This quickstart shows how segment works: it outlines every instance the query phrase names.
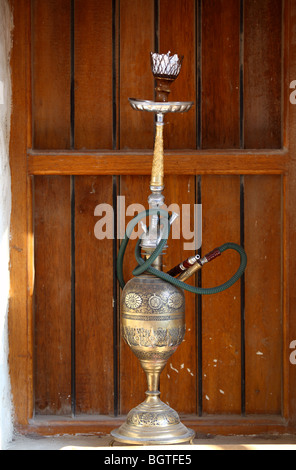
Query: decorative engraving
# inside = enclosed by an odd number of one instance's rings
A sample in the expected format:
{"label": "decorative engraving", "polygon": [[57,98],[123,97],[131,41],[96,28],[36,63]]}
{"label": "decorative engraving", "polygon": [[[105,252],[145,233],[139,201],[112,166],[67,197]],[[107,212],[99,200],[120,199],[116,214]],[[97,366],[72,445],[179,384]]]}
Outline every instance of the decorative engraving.
{"label": "decorative engraving", "polygon": [[155,294],[153,294],[149,299],[148,301],[149,305],[152,309],[157,310],[161,308],[163,303],[161,298]]}
{"label": "decorative engraving", "polygon": [[122,318],[125,320],[129,320],[144,321],[146,322],[151,321],[155,321],[160,322],[169,321],[184,320],[184,313],[179,314],[177,313],[178,314],[162,315],[145,315],[133,314],[135,315],[129,314],[122,314]]}
{"label": "decorative engraving", "polygon": [[179,313],[184,310],[185,302],[184,293],[176,291],[176,288],[167,283],[156,283],[154,279],[147,278],[145,284],[144,282],[132,285],[130,290],[125,290],[122,299],[122,314],[128,314],[128,313],[147,316],[150,315],[155,316],[155,314],[164,315]]}
{"label": "decorative engraving", "polygon": [[151,186],[163,186],[164,165],[163,160],[163,125],[156,125],[156,130],[154,150],[152,169],[151,178]]}
{"label": "decorative engraving", "polygon": [[133,352],[139,360],[151,360],[155,361],[162,360],[166,361],[170,358],[177,348],[177,346],[175,346],[169,349],[162,348],[161,350],[152,348],[147,351],[147,349],[145,349],[131,348]]}
{"label": "decorative engraving", "polygon": [[128,414],[127,421],[128,424],[138,426],[161,426],[174,425],[180,422],[178,414],[173,410],[168,413],[142,412],[133,412]]}
{"label": "decorative engraving", "polygon": [[129,293],[126,295],[125,302],[128,308],[135,309],[139,307],[142,303],[142,299],[141,296],[135,293]]}
{"label": "decorative engraving", "polygon": [[134,328],[127,326],[122,327],[122,335],[130,347],[146,347],[150,348],[159,347],[173,347],[179,345],[183,340],[185,333],[185,326],[182,326],[174,328],[160,328],[154,329],[138,328]]}
{"label": "decorative engraving", "polygon": [[183,304],[183,300],[182,296],[178,293],[174,293],[169,297],[168,302],[169,307],[171,307],[175,309],[179,309]]}

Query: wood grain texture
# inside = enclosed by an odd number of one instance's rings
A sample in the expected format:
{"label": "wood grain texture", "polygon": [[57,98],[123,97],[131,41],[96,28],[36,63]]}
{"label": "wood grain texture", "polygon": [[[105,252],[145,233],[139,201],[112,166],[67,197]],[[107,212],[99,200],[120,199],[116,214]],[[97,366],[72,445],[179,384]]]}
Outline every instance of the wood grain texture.
{"label": "wood grain texture", "polygon": [[[241,345],[240,336],[241,326],[240,281],[227,290],[218,294],[202,297],[202,368],[203,390],[203,412],[208,413],[241,413]],[[203,176],[201,189],[203,214],[203,236],[202,251],[203,255],[227,242],[232,242],[240,244],[240,178],[236,176]],[[202,269],[202,287],[213,287],[222,284],[234,274],[239,266],[239,257],[234,251],[227,251]]]}
{"label": "wood grain texture", "polygon": [[[110,33],[110,3],[103,1],[100,15],[96,2],[76,0],[76,138],[78,152],[66,152],[70,144],[70,0],[33,0],[32,65],[30,58],[30,2],[10,0],[14,8],[14,44],[12,64],[14,98],[10,155],[13,187],[11,261],[12,291],[9,314],[11,379],[17,423],[23,425],[24,432],[35,430],[40,433],[109,431],[118,425],[119,419],[89,417],[84,419],[81,413],[113,413],[113,373],[110,360],[111,340],[103,343],[97,329],[102,317],[110,330],[108,286],[112,280],[106,279],[104,292],[96,291],[96,258],[110,262],[110,247],[100,250],[88,234],[93,228],[89,210],[95,199],[92,187],[108,202],[111,176],[121,174],[121,192],[146,204],[151,167],[154,130],[152,114],[133,111],[127,100],[129,96],[152,99],[154,87],[148,55],[155,46],[154,1],[124,0],[115,2],[120,18],[116,33],[119,97],[117,101],[120,151],[89,152],[90,149],[110,149]],[[216,413],[215,417],[196,417],[193,399],[197,394],[196,363],[197,333],[190,296],[186,340],[171,361],[178,373],[169,366],[162,381],[162,397],[179,411],[194,414],[185,418],[186,424],[199,432],[219,434],[295,431],[296,414],[295,387],[295,366],[290,362],[291,342],[295,340],[295,180],[295,112],[289,101],[289,83],[295,79],[295,5],[291,0],[244,1],[244,147],[254,150],[239,150],[239,63],[239,1],[203,0],[202,5],[202,109],[202,151],[184,151],[184,147],[194,149],[197,136],[194,129],[195,113],[179,116],[166,127],[167,137],[165,161],[167,203],[176,196],[185,201],[191,200],[192,193],[184,194],[187,182],[201,174],[206,204],[204,247],[207,251],[237,235],[239,218],[237,192],[239,175],[245,175],[245,240],[249,263],[246,274],[246,417],[221,413],[240,413],[239,353],[232,355],[225,345],[240,347],[237,311],[236,284],[219,303],[217,298],[203,298],[203,401],[204,413]],[[81,175],[81,182],[77,185],[76,236],[81,250],[77,254],[77,337],[77,383],[79,420],[45,419],[26,424],[33,414],[33,389],[32,296],[32,241],[30,237],[32,222],[32,192],[29,175]],[[68,363],[64,364],[66,372],[61,378],[61,363],[67,358],[69,340],[57,326],[62,292],[45,302],[43,293],[57,292],[47,252],[39,257],[35,264],[39,272],[42,263],[49,265],[49,272],[42,271],[35,286],[38,310],[37,339],[37,412],[69,413],[69,402],[64,384],[69,376]],[[160,48],[171,49],[184,47],[185,62],[180,76],[173,86],[175,99],[190,99],[195,86],[196,49],[192,1],[170,2],[164,1],[159,6]],[[61,182],[53,187],[37,182],[38,210],[34,216],[38,234],[36,252],[46,245],[49,229],[42,226],[41,216],[48,214],[48,221],[63,219],[57,228],[57,237],[48,238],[50,251],[67,230],[69,205],[69,195],[61,181],[68,181],[68,176],[51,180]],[[147,383],[138,361],[121,345],[120,363],[121,413],[143,401]],[[203,283],[211,284],[233,273],[236,261],[227,253],[203,269]],[[169,264],[182,259],[179,240],[169,243]],[[101,52],[107,56],[101,72],[105,80],[98,95],[96,80]],[[66,276],[67,247],[63,247],[58,276]],[[33,147],[42,151],[31,152],[30,88],[32,78]],[[54,318],[47,331],[42,316],[50,313]],[[288,126],[283,132],[288,149],[281,150],[282,123]],[[66,331],[69,318],[64,309],[61,324]],[[102,97],[104,112],[99,115],[96,107]],[[224,271],[217,268],[222,260],[228,263]],[[223,220],[222,209],[226,204],[230,208]],[[56,346],[67,351],[58,358]],[[103,373],[102,385],[98,383],[99,367]],[[103,31],[108,40],[103,42],[98,39]],[[130,261],[125,268],[127,277],[132,267]],[[97,249],[98,256],[91,259],[90,252]],[[58,193],[65,195],[56,207]],[[48,377],[40,366],[51,369]],[[194,375],[184,373],[186,364]],[[48,332],[51,344],[45,341]],[[282,110],[281,89],[284,95]]]}
{"label": "wood grain texture", "polygon": [[[166,151],[164,156],[164,170],[167,175],[179,174],[183,175],[222,174],[228,175],[253,174],[286,174],[288,170],[288,155],[286,150],[270,150],[251,152],[246,150],[228,151],[219,150],[215,151],[205,150],[196,152],[188,151]],[[32,175],[52,174],[81,175],[86,174],[95,175],[125,175],[129,174],[150,175],[152,166],[152,151],[132,151],[113,152],[90,152],[86,153],[74,152],[29,152],[28,157],[28,172]]]}
{"label": "wood grain texture", "polygon": [[282,379],[282,274],[281,270],[282,262],[282,187],[281,178],[274,176],[246,176],[245,181],[245,248],[248,255],[248,266],[245,277],[246,299],[245,309],[246,339],[246,413],[281,413],[282,391],[281,387]]}
{"label": "wood grain texture", "polygon": [[239,16],[240,6],[239,0],[202,0],[202,126],[202,148],[238,148],[240,140],[239,129],[239,50],[240,28]]}
{"label": "wood grain texture", "polygon": [[70,211],[70,177],[39,177],[35,179],[35,210],[34,214],[35,224],[35,333],[35,412],[42,414],[69,414],[71,410],[71,285],[70,266],[71,262]]}
{"label": "wood grain texture", "polygon": [[[96,206],[104,204],[112,208],[112,177],[91,176],[75,178],[75,358],[76,380],[76,414],[89,413],[113,414],[114,394],[113,359],[113,239],[111,233],[105,235],[110,238],[97,239],[95,229],[101,218],[107,215],[109,226],[113,224],[112,214],[99,211],[99,220],[94,214]],[[106,1],[99,3],[91,0],[86,3],[75,0],[75,123],[74,144],[75,148],[112,148],[113,131],[112,126],[112,2]]]}
{"label": "wood grain texture", "polygon": [[70,73],[71,67],[70,40],[70,0],[50,0],[46,1],[40,0],[33,0],[32,5],[33,25],[32,62],[33,84],[33,147],[38,148],[56,149],[58,148],[70,148],[70,89],[71,77]]}
{"label": "wood grain texture", "polygon": [[[70,177],[47,177],[36,180],[35,203],[35,232],[36,236],[35,253],[36,284],[35,289],[35,319],[36,353],[35,364],[36,386],[35,405],[37,413],[66,414],[71,412],[71,279],[70,271],[71,261],[71,236]],[[70,148],[71,125],[70,120],[70,110],[71,56],[70,51],[71,1],[62,2],[34,0],[32,4],[33,31],[32,56],[33,92],[32,111],[33,119],[33,146],[40,148]]]}
{"label": "wood grain texture", "polygon": [[[182,416],[182,422],[198,434],[203,435],[220,435],[229,436],[230,434],[239,435],[266,435],[294,433],[294,428],[289,426],[282,417],[265,415],[266,416],[239,417],[241,416],[227,415],[198,417],[190,415],[187,416]],[[124,417],[118,418],[103,417],[98,415],[87,419],[72,420],[71,418],[55,419],[39,416],[32,420],[29,426],[18,426],[18,430],[24,434],[29,434],[33,432],[45,436],[60,434],[67,434],[71,435],[79,433],[86,434],[96,434],[99,428],[103,434],[107,434],[124,423],[125,421]]]}
{"label": "wood grain texture", "polygon": [[[113,223],[112,212],[112,177],[75,177],[75,328],[76,338],[75,342],[76,354],[75,366],[76,372],[76,414],[86,413],[113,414],[113,304],[113,238],[108,238],[112,233],[107,233],[105,238],[99,239],[95,236],[100,234],[96,230],[96,224],[104,217],[110,227]],[[96,208],[99,204],[104,204],[103,210],[95,213]],[[110,213],[105,213],[107,204],[111,209]],[[103,225],[103,231],[109,228]]]}
{"label": "wood grain texture", "polygon": [[106,0],[98,2],[94,0],[75,0],[75,48],[74,52],[75,62],[75,133],[74,146],[78,149],[112,149],[112,144],[112,20],[112,2]]}
{"label": "wood grain texture", "polygon": [[[294,392],[296,385],[296,367],[290,359],[291,354],[295,349],[291,350],[291,342],[296,339],[296,322],[295,318],[296,306],[296,301],[295,278],[296,273],[295,258],[295,241],[296,219],[295,213],[296,189],[296,168],[295,149],[296,115],[296,108],[289,103],[287,90],[285,87],[286,104],[285,114],[289,116],[287,130],[290,153],[289,177],[285,179],[285,196],[284,201],[285,205],[284,218],[285,240],[284,248],[285,272],[285,286],[284,305],[286,309],[284,316],[284,346],[283,353],[284,375],[284,412],[289,421],[290,425],[295,429],[296,425],[296,401]],[[285,53],[285,67],[286,72],[285,83],[286,87],[293,80],[296,75],[296,33],[294,25],[296,24],[296,4],[292,0],[285,2]]]}
{"label": "wood grain texture", "polygon": [[131,107],[128,101],[129,97],[152,100],[154,95],[154,83],[150,65],[150,51],[154,50],[154,0],[120,0],[120,86],[119,90],[120,96],[119,100],[120,110],[119,116],[120,122],[120,149],[148,148],[153,148],[154,142],[154,134],[153,127],[154,117],[153,113],[134,111]]}
{"label": "wood grain texture", "polygon": [[195,17],[195,2],[192,0],[183,0],[182,2],[166,0],[162,0],[159,4],[159,53],[166,53],[170,51],[179,55],[184,55],[181,71],[179,76],[171,87],[171,92],[169,96],[169,101],[195,101],[194,106],[189,112],[177,114],[170,114],[165,117],[165,121],[168,125],[165,128],[164,138],[165,148],[171,149],[178,148],[182,148],[195,149],[197,144],[196,140],[196,82],[195,78],[196,66]]}
{"label": "wood grain texture", "polygon": [[265,0],[258,2],[254,0],[245,0],[244,5],[244,142],[245,148],[280,148],[282,140],[281,115],[282,111],[281,102],[282,46],[282,0]]}
{"label": "wood grain texture", "polygon": [[31,250],[32,236],[32,205],[31,184],[27,175],[27,162],[25,154],[30,140],[30,87],[31,83],[30,70],[31,55],[30,51],[31,19],[31,4],[25,0],[10,0],[11,11],[13,12],[13,45],[10,58],[13,101],[10,132],[10,150],[9,148],[12,193],[11,198],[10,257],[10,294],[8,320],[9,342],[9,362],[11,391],[13,399],[14,421],[20,424],[27,424],[34,411],[33,387],[34,383],[33,368],[33,330],[32,285],[31,270],[33,259]]}

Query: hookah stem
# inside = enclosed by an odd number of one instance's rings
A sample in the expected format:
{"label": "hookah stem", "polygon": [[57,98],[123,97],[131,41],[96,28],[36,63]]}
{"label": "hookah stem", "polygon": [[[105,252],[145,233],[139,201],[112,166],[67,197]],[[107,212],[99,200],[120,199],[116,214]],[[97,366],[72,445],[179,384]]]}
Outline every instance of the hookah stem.
{"label": "hookah stem", "polygon": [[154,150],[151,178],[150,188],[151,187],[163,188],[163,177],[164,173],[163,154],[163,116],[162,112],[157,114],[156,128],[156,132]]}
{"label": "hookah stem", "polygon": [[[151,177],[150,184],[150,188],[152,192],[150,196],[151,209],[155,209],[159,207],[162,203],[163,197],[160,192],[164,189],[164,163],[163,140],[163,136],[164,118],[163,113],[156,113],[156,129],[153,159]],[[160,231],[160,211],[153,213],[154,217],[152,220],[152,233],[157,232],[157,238],[159,237]]]}
{"label": "hookah stem", "polygon": [[162,251],[167,241],[170,229],[170,218],[168,213],[161,209],[149,209],[140,213],[128,224],[125,237],[120,247],[117,262],[117,275],[121,288],[124,288],[125,284],[123,276],[123,262],[124,256],[129,239],[134,227],[145,216],[154,214],[159,212],[163,216],[163,221],[167,222],[166,226],[167,230],[164,231],[163,237],[150,257],[145,262],[141,255],[141,250],[140,246],[141,238],[137,242],[135,251],[135,255],[138,265],[133,271],[133,275],[136,276],[141,274],[146,271],[180,288],[195,294],[201,294],[208,295],[221,292],[227,289],[237,282],[244,272],[247,264],[247,257],[243,248],[235,243],[226,243],[218,248],[219,252],[222,253],[227,250],[234,250],[238,252],[240,256],[240,266],[236,273],[226,282],[224,284],[211,288],[201,288],[189,285],[171,276],[167,273],[157,270],[151,266],[153,262]]}

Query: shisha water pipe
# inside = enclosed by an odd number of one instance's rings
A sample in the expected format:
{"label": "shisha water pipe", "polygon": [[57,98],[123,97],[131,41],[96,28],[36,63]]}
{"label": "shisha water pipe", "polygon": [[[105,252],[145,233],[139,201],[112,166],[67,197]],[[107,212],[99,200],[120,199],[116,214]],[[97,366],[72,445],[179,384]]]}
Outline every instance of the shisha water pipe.
{"label": "shisha water pipe", "polygon": [[[187,259],[166,273],[162,271],[162,259],[169,235],[170,227],[178,214],[170,214],[161,208],[164,202],[163,189],[163,135],[164,115],[169,112],[187,112],[192,106],[194,102],[167,102],[171,84],[179,74],[183,57],[179,58],[176,54],[172,55],[151,53],[152,72],[156,80],[156,102],[129,98],[131,106],[137,110],[156,113],[156,131],[150,187],[151,193],[148,199],[149,209],[137,215],[127,226],[125,237],[120,247],[117,262],[117,275],[120,285],[123,290],[121,298],[121,334],[139,360],[147,378],[148,388],[146,400],[128,413],[126,422],[119,428],[111,432],[114,440],[126,443],[143,445],[162,444],[173,444],[192,441],[195,433],[182,424],[178,415],[174,410],[160,400],[159,383],[161,373],[169,358],[183,341],[185,333],[185,301],[184,290],[197,294],[214,294],[227,289],[240,279],[246,267],[247,257],[242,247],[233,243],[227,243],[213,250],[202,258],[198,255]],[[229,249],[237,251],[240,256],[240,267],[230,280],[219,286],[210,288],[200,288],[183,282],[208,263]],[[128,242],[135,226],[146,216],[150,216],[150,227],[143,226],[144,232],[136,244],[135,255],[138,265],[133,271],[134,276],[126,285],[123,276],[123,261]]]}

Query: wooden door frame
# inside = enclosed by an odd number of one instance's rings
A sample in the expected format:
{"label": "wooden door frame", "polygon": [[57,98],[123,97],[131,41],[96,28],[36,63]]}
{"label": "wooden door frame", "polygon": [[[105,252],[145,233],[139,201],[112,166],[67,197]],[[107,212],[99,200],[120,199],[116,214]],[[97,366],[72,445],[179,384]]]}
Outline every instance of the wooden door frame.
{"label": "wooden door frame", "polygon": [[[16,428],[24,433],[37,432],[43,434],[108,432],[122,423],[125,419],[102,416],[97,417],[63,418],[34,417],[34,339],[33,335],[34,313],[33,305],[34,285],[33,189],[32,179],[36,175],[99,175],[150,174],[152,155],[150,151],[114,152],[86,152],[82,154],[76,151],[49,152],[32,150],[31,75],[31,0],[10,0],[14,16],[13,48],[11,59],[13,94],[13,109],[11,127],[10,156],[12,188],[11,241],[10,249],[11,269],[11,292],[9,314],[9,355],[10,373]],[[278,417],[262,415],[242,417],[236,416],[224,416],[208,417],[186,416],[183,421],[198,432],[215,434],[296,433],[296,366],[289,361],[291,352],[290,345],[296,338],[296,294],[294,285],[296,276],[296,246],[293,238],[296,228],[296,107],[289,102],[290,84],[296,77],[296,43],[296,0],[284,0],[283,67],[283,146],[282,150],[180,151],[166,152],[165,160],[167,174],[179,174],[181,158],[183,174],[253,175],[274,174],[282,176],[283,184],[283,415]]]}

